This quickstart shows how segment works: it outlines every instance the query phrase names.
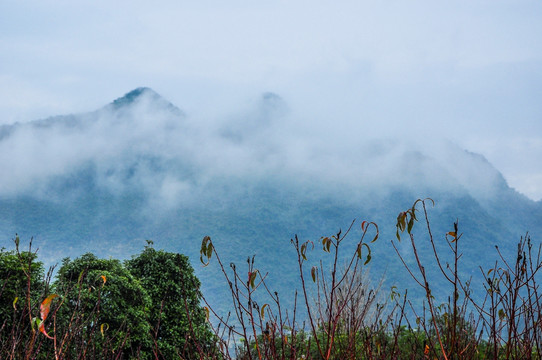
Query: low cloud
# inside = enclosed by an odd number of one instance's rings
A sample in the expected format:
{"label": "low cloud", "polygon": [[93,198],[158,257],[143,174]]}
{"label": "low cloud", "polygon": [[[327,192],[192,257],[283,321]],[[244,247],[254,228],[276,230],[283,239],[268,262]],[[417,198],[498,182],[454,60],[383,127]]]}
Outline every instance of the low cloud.
{"label": "low cloud", "polygon": [[[95,178],[95,185],[116,194],[132,191],[144,193],[150,204],[165,210],[211,198],[217,194],[211,188],[219,183],[231,181],[245,186],[262,182],[290,184],[313,194],[345,194],[358,196],[397,187],[416,189],[434,188],[467,192],[478,198],[493,196],[503,186],[504,178],[481,156],[466,152],[449,141],[438,139],[379,138],[368,132],[340,137],[328,136],[316,127],[305,132],[295,117],[300,115],[279,95],[267,93],[255,99],[242,111],[225,115],[212,121],[201,121],[182,112],[150,90],[140,90],[141,94],[121,104],[115,103],[92,113],[52,118],[2,129],[3,138],[0,142],[0,163],[6,175],[0,179],[0,195],[4,198],[27,194],[42,198],[55,198],[55,188],[51,184],[62,184],[81,171]],[[322,124],[322,119],[315,119],[315,123]]]}

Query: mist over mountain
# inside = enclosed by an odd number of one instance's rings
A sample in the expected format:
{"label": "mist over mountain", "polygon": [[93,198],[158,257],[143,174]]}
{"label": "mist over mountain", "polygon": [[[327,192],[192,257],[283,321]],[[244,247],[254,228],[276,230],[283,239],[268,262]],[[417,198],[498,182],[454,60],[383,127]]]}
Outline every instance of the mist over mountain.
{"label": "mist over mountain", "polygon": [[[252,101],[246,110],[209,120],[187,114],[149,88],[138,88],[98,110],[89,113],[54,117],[0,127],[0,164],[4,174],[0,179],[0,246],[9,247],[16,231],[24,240],[34,236],[42,260],[52,263],[90,251],[102,256],[126,257],[138,253],[150,238],[160,247],[189,254],[205,288],[213,289],[212,276],[198,268],[198,250],[203,236],[210,235],[227,260],[241,262],[254,253],[264,269],[288,269],[294,259],[289,240],[295,234],[314,241],[348,227],[353,219],[374,221],[379,224],[381,235],[373,250],[373,267],[385,270],[388,283],[401,281],[407,277],[388,243],[395,235],[395,220],[399,212],[409,208],[416,199],[430,197],[437,203],[429,212],[436,237],[445,250],[444,235],[457,219],[464,236],[464,270],[468,275],[479,272],[478,266],[492,266],[497,244],[507,254],[513,254],[516,241],[528,231],[536,243],[542,231],[542,202],[534,202],[508,186],[502,175],[482,155],[469,152],[444,139],[379,138],[363,134],[336,139],[298,125],[286,101],[276,94],[266,93]],[[280,290],[288,291],[288,277],[270,277]],[[423,226],[420,222],[413,231],[423,240]]]}

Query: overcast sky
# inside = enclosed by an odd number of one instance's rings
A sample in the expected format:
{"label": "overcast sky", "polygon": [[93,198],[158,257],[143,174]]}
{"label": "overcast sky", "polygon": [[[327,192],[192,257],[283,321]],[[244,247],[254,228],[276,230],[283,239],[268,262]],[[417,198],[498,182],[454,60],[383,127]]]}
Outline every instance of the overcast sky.
{"label": "overcast sky", "polygon": [[321,136],[323,141],[356,141],[357,135],[369,133],[381,137],[448,138],[467,149],[482,154],[498,168],[512,187],[536,200],[542,199],[542,2],[517,0],[419,1],[291,1],[212,1],[97,1],[1,0],[0,5],[0,124],[23,122],[55,115],[95,110],[136,87],[149,86],[195,118],[210,119],[234,113],[268,90],[279,94],[288,105],[299,126]]}

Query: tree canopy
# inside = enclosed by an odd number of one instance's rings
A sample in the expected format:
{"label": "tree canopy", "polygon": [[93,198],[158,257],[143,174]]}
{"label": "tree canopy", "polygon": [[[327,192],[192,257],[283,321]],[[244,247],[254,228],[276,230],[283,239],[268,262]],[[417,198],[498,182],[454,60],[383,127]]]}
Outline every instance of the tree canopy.
{"label": "tree canopy", "polygon": [[[186,358],[198,358],[201,350],[208,352],[213,344],[213,336],[210,330],[203,310],[199,305],[201,297],[199,288],[201,284],[194,274],[188,258],[180,254],[156,250],[148,245],[141,254],[126,262],[127,267],[132,274],[139,279],[140,283],[152,300],[148,315],[148,321],[152,328],[153,336],[156,340],[156,349],[160,356],[170,359],[179,357]],[[198,338],[197,346],[206,348],[198,349],[190,338]]]}
{"label": "tree canopy", "polygon": [[115,259],[100,259],[90,252],[75,259],[65,258],[58,269],[54,282],[50,284],[36,253],[31,251],[19,252],[18,247],[12,251],[0,250],[0,357],[49,359],[57,356],[68,358],[101,359],[122,357],[144,359],[200,358],[202,351],[209,353],[214,345],[214,337],[200,303],[200,285],[186,256],[154,249],[149,245],[138,255],[126,261]]}

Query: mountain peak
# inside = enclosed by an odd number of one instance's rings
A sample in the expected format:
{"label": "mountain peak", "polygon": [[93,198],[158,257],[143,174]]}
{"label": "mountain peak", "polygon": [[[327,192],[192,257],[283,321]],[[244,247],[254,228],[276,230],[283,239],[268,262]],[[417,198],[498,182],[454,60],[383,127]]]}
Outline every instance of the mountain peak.
{"label": "mountain peak", "polygon": [[115,110],[117,110],[129,107],[144,98],[145,98],[151,102],[159,105],[172,111],[177,114],[182,115],[182,111],[174,105],[152,89],[148,87],[139,87],[127,93],[123,97],[118,98],[108,105]]}
{"label": "mountain peak", "polygon": [[112,104],[115,108],[117,108],[132,104],[137,100],[144,96],[150,96],[153,100],[158,99],[163,99],[160,95],[150,88],[146,87],[139,87],[127,93],[123,96],[113,101]]}

